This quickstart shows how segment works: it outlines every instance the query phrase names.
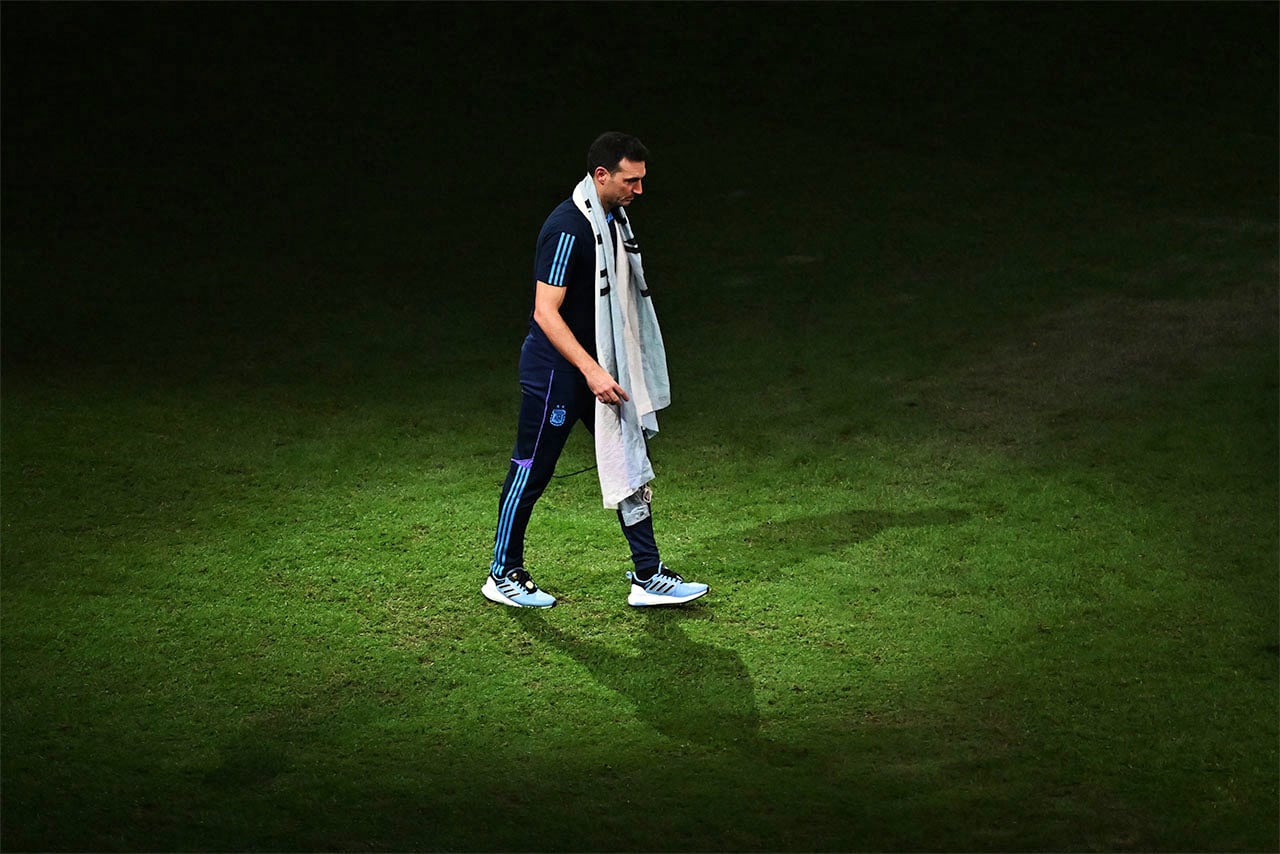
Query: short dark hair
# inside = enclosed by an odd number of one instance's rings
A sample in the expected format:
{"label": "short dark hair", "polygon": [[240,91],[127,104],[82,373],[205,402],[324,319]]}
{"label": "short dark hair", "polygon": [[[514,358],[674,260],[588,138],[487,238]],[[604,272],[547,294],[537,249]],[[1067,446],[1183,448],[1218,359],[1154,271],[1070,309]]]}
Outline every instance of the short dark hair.
{"label": "short dark hair", "polygon": [[611,131],[602,134],[592,143],[588,151],[588,173],[592,175],[597,167],[604,166],[611,174],[617,171],[620,161],[626,159],[638,162],[647,161],[648,151],[638,138],[628,134]]}

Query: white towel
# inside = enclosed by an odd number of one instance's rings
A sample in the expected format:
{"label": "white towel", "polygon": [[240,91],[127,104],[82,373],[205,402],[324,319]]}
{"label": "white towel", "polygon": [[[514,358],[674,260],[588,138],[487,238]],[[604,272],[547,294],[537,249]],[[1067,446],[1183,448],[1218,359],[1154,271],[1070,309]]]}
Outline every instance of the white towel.
{"label": "white towel", "polygon": [[615,508],[623,500],[646,486],[654,477],[645,441],[658,432],[656,412],[670,405],[670,389],[663,340],[643,273],[640,253],[628,220],[620,207],[614,213],[617,235],[615,244],[591,174],[574,189],[573,201],[590,223],[595,236],[598,277],[596,317],[597,361],[626,391],[631,399],[613,407],[596,401],[595,424],[596,457],[604,507]]}

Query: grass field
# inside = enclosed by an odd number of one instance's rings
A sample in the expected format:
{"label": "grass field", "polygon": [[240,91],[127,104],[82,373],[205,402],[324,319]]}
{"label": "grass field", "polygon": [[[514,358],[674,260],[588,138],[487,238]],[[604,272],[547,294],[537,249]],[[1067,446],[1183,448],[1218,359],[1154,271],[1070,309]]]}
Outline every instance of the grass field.
{"label": "grass field", "polygon": [[[445,60],[415,77],[414,39],[475,36],[486,18],[454,7],[433,36],[406,35],[347,80],[292,38],[251,55],[265,88],[247,107],[233,93],[255,81],[230,58],[206,67],[192,107],[166,114],[170,82],[137,85],[211,6],[138,35],[96,111],[39,114],[36,95],[90,74],[100,53],[77,43],[39,87],[16,42],[96,13],[104,6],[5,9],[5,139],[0,726],[3,850],[635,850],[1274,851],[1280,848],[1280,636],[1275,43],[1273,6],[1185,7],[1136,54],[1112,52],[1124,39],[1076,41],[1109,14],[1131,34],[1172,13],[1081,4],[1035,46],[1016,39],[1044,22],[989,7],[812,6],[789,27],[760,27],[766,6],[703,47],[716,7],[641,7],[656,32],[627,110],[570,116],[553,133],[512,139],[553,96],[512,69],[474,84]],[[713,592],[682,611],[627,609],[625,546],[590,474],[554,481],[530,525],[528,564],[561,604],[549,612],[512,612],[479,597],[516,418],[515,358],[527,318],[529,252],[542,217],[575,181],[577,152],[603,122],[637,131],[655,151],[647,195],[632,210],[668,346],[675,400],[654,445],[657,532],[666,561]],[[940,39],[957,28],[1006,51],[934,55]],[[863,10],[884,35],[835,52]],[[560,471],[592,465],[585,433],[571,441]],[[371,81],[396,72],[401,100],[371,98]],[[758,77],[725,71],[725,55],[740,50]],[[503,57],[519,37],[497,34],[481,58]],[[436,113],[412,113],[406,93],[433,95]],[[528,20],[562,22],[563,8],[528,7]],[[1241,50],[1197,41],[1212,28]],[[221,57],[214,34],[193,49]]]}

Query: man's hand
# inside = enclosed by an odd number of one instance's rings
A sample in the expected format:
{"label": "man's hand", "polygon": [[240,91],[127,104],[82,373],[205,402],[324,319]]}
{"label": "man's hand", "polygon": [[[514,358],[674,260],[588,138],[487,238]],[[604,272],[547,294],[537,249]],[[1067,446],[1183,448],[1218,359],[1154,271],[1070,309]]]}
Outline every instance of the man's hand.
{"label": "man's hand", "polygon": [[583,372],[589,387],[599,402],[609,405],[617,405],[624,401],[628,401],[629,397],[625,391],[613,378],[608,372],[596,364],[594,368]]}

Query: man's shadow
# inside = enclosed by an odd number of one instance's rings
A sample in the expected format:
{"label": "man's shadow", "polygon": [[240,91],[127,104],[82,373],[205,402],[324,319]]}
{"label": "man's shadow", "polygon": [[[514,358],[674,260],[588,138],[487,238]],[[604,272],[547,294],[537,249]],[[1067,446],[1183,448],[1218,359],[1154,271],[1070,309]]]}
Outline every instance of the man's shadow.
{"label": "man's shadow", "polygon": [[[763,522],[744,531],[728,533],[703,545],[711,554],[735,554],[745,562],[767,560],[770,565],[786,565],[819,554],[831,554],[872,539],[887,530],[896,528],[947,527],[965,523],[973,514],[972,510],[958,508],[931,508],[907,511],[852,509]],[[987,508],[992,512],[998,512],[1001,508]]]}
{"label": "man's shadow", "polygon": [[752,677],[737,652],[691,639],[682,626],[685,621],[703,618],[697,608],[674,609],[649,608],[636,613],[645,632],[632,655],[575,636],[549,623],[542,612],[531,609],[510,609],[509,613],[529,635],[560,649],[586,668],[599,683],[624,697],[634,705],[638,720],[672,740],[734,751],[760,752],[760,721]]}
{"label": "man's shadow", "polygon": [[[644,631],[632,654],[577,637],[549,623],[543,612],[533,609],[503,609],[531,636],[560,649],[586,668],[598,682],[633,703],[638,719],[670,739],[741,752],[772,765],[793,765],[807,760],[808,752],[760,737],[761,723],[751,675],[738,652],[693,640],[685,632],[684,623],[708,617],[700,604],[688,607],[638,609],[635,615]],[[717,553],[738,554],[781,567],[798,556],[835,552],[869,539],[889,528],[957,525],[972,517],[970,510],[938,508],[906,512],[851,510],[765,523],[743,532],[725,536],[714,547]]]}

